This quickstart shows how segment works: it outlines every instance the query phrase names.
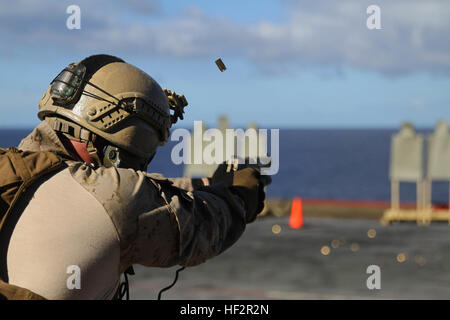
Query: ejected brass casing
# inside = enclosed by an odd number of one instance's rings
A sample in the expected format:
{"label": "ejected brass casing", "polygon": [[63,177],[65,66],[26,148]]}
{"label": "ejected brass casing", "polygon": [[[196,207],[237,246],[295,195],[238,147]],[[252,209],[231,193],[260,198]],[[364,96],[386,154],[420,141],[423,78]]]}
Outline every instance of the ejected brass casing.
{"label": "ejected brass casing", "polygon": [[221,59],[220,58],[214,62],[216,63],[216,64],[221,72],[225,71],[226,69],[226,67]]}

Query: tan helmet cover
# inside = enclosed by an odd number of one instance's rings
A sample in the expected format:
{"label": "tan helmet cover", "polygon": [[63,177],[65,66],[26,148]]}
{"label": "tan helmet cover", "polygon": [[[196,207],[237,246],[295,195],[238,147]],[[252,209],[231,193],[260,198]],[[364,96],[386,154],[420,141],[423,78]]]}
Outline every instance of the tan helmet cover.
{"label": "tan helmet cover", "polygon": [[171,125],[169,101],[165,93],[156,81],[147,74],[133,65],[123,62],[114,62],[105,65],[93,74],[84,88],[79,100],[74,105],[62,106],[55,104],[50,94],[51,85],[40,100],[38,116],[42,121],[47,116],[52,117],[56,115],[70,120],[105,139],[116,146],[140,157],[147,158],[153,156],[158,145],[162,145],[167,141]]}

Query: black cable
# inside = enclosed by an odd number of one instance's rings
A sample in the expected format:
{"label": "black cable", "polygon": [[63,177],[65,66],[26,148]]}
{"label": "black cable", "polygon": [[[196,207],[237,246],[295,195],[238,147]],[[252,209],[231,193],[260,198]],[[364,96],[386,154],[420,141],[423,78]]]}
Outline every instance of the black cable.
{"label": "black cable", "polygon": [[156,300],[161,300],[161,295],[163,292],[168,290],[174,286],[178,279],[178,276],[179,272],[185,269],[184,265],[183,267],[182,267],[177,270],[176,271],[175,279],[174,279],[173,283],[169,286],[165,288],[161,289],[158,295],[158,299]]}
{"label": "black cable", "polygon": [[124,273],[126,285],[126,300],[129,300],[129,283],[127,275],[127,273]]}
{"label": "black cable", "polygon": [[124,273],[125,279],[125,281],[119,284],[119,286],[114,298],[116,300],[122,300],[124,296],[126,296],[126,300],[129,300],[129,286],[128,279],[126,273]]}
{"label": "black cable", "polygon": [[113,95],[109,93],[101,88],[94,84],[89,81],[85,80],[86,83],[100,91],[113,98],[119,102],[120,102],[120,99],[119,99]]}
{"label": "black cable", "polygon": [[87,95],[85,96],[91,97],[95,99],[107,102],[113,105],[119,106],[114,102],[101,97],[97,95],[92,93],[85,90],[82,93],[82,95]]}

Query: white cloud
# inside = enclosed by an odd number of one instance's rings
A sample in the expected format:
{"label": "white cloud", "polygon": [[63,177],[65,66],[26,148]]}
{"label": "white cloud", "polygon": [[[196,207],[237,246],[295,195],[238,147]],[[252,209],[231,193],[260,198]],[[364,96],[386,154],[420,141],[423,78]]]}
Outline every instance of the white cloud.
{"label": "white cloud", "polygon": [[[450,1],[440,0],[376,0],[381,9],[382,30],[368,30],[366,26],[366,8],[373,2],[351,0],[306,2],[286,1],[287,19],[281,22],[260,21],[254,24],[238,24],[229,17],[207,16],[198,8],[192,8],[177,16],[158,17],[158,2],[152,1],[143,4],[133,0],[127,1],[125,7],[112,6],[106,1],[95,2],[79,1],[82,9],[82,32],[69,32],[64,29],[64,6],[70,4],[63,1],[57,5],[53,2],[43,1],[41,6],[30,5],[28,1],[10,2],[7,7],[2,6],[0,11],[1,37],[6,37],[13,44],[34,47],[48,46],[66,50],[111,50],[128,55],[132,52],[153,56],[163,56],[167,58],[203,58],[235,56],[245,59],[267,71],[281,71],[299,67],[327,66],[338,69],[344,67],[379,72],[391,75],[425,71],[450,75]],[[125,14],[133,15],[137,12],[149,14],[149,18],[123,19]]]}

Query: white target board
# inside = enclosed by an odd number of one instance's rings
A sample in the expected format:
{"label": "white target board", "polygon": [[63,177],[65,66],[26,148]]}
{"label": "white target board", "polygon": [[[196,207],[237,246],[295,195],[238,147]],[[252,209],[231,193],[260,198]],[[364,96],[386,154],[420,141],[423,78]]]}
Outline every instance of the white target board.
{"label": "white target board", "polygon": [[403,128],[398,134],[393,135],[391,143],[390,166],[390,179],[393,180],[409,182],[415,182],[423,178],[423,138],[421,135],[415,134],[414,130],[407,128]]}
{"label": "white target board", "polygon": [[450,181],[450,134],[447,126],[445,123],[441,123],[436,129],[433,135],[429,139],[428,148],[427,171],[427,175],[429,179],[434,180],[443,180]]}

